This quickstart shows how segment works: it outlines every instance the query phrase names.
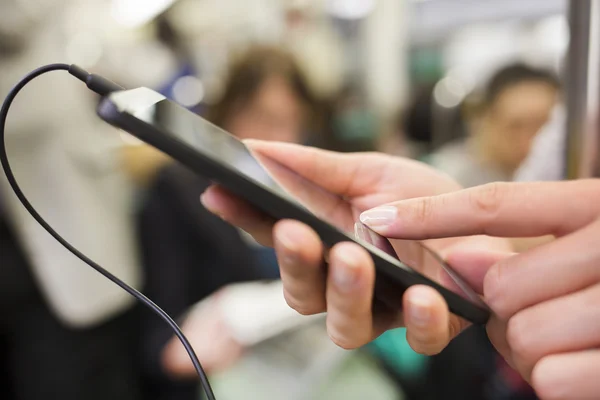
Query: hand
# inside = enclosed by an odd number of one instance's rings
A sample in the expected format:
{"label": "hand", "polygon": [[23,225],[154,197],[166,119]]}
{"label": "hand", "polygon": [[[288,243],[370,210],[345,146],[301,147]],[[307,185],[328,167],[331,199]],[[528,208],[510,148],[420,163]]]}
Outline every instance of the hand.
{"label": "hand", "polygon": [[[396,238],[423,239],[479,234],[486,234],[504,237],[554,235],[556,240],[512,257],[501,257],[478,284],[478,288],[495,314],[487,326],[490,339],[505,359],[529,381],[542,399],[597,399],[600,392],[598,373],[600,369],[600,180],[582,180],[573,182],[543,183],[492,184],[444,195],[398,202],[363,214],[362,219],[380,234]],[[459,263],[467,262],[492,265],[494,260],[482,260],[476,261],[463,256]]]}
{"label": "hand", "polygon": [[[211,187],[201,196],[204,206],[227,221],[248,232],[263,245],[275,247],[280,265],[285,297],[289,305],[302,314],[315,314],[327,311],[327,329],[333,341],[344,348],[354,348],[364,345],[388,329],[406,325],[408,341],[415,350],[427,354],[433,354],[442,350],[452,338],[468,325],[465,321],[449,313],[447,305],[440,294],[430,287],[417,285],[408,289],[403,296],[404,315],[398,315],[395,310],[372,314],[372,296],[375,273],[373,263],[367,251],[354,243],[340,243],[328,251],[329,270],[327,277],[323,265],[324,248],[316,233],[308,227],[296,221],[284,220],[277,223],[219,187]],[[290,144],[252,141],[247,143],[252,150],[286,166],[316,184],[346,199],[349,204],[339,204],[331,210],[337,226],[343,229],[354,226],[356,216],[351,208],[361,211],[395,200],[443,193],[459,189],[458,184],[448,177],[418,162],[375,153],[341,154]],[[509,245],[503,240],[481,237],[465,239],[447,239],[430,241],[428,245],[442,254],[458,247],[498,249],[505,252]]]}
{"label": "hand", "polygon": [[[223,371],[230,367],[242,357],[244,350],[243,346],[234,340],[222,318],[219,307],[215,303],[218,299],[218,292],[191,311],[183,324],[182,329],[195,351],[206,373],[211,374]],[[164,348],[162,356],[164,369],[172,376],[181,379],[190,379],[197,376],[195,369],[185,349],[177,337],[173,337]]]}

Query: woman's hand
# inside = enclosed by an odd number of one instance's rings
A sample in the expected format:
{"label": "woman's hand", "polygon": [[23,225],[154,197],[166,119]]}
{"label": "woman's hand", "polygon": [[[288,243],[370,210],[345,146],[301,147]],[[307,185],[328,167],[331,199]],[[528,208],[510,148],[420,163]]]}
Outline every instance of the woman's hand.
{"label": "woman's hand", "polygon": [[[600,179],[552,183],[493,184],[439,196],[402,201],[363,214],[362,219],[381,235],[406,239],[426,239],[481,234],[509,237],[555,235],[556,240],[520,254],[508,257],[501,255],[478,285],[487,303],[495,313],[488,325],[488,333],[494,345],[507,361],[529,381],[542,399],[597,399],[600,393],[600,229]],[[493,264],[491,257],[483,255],[462,255],[457,253],[449,257],[460,264],[477,263],[485,269]]]}
{"label": "woman's hand", "polygon": [[[327,311],[327,325],[330,336],[337,344],[345,348],[354,348],[364,345],[388,329],[404,325],[408,328],[408,341],[415,350],[429,355],[441,351],[454,336],[468,325],[465,321],[451,314],[442,296],[433,288],[418,285],[408,289],[403,298],[404,316],[391,311],[372,314],[372,298],[375,272],[373,263],[367,251],[357,244],[341,242],[328,251],[328,274],[323,267],[324,248],[317,234],[307,226],[296,221],[284,220],[276,223],[269,217],[258,212],[243,201],[219,187],[211,187],[201,196],[204,206],[227,221],[252,234],[255,239],[264,245],[275,247],[278,256],[286,301],[293,308],[303,314],[315,314]],[[341,204],[330,211],[335,213],[334,223],[343,230],[352,227],[358,215],[353,212],[353,208],[360,212],[392,201],[445,193],[459,189],[458,184],[448,177],[418,162],[375,153],[347,154],[334,153],[298,145],[252,141],[247,143],[254,152],[267,157],[287,167],[326,190],[346,199],[349,204]],[[493,249],[504,252],[509,250],[507,241],[486,237],[463,239],[453,238],[429,241],[428,245],[442,254],[461,248],[473,250],[478,248]],[[470,269],[475,276],[464,276],[468,280],[475,279],[484,272],[480,269]],[[316,210],[326,214],[328,210]]]}
{"label": "woman's hand", "polygon": [[[192,309],[182,325],[182,330],[190,342],[203,367],[208,374],[224,371],[235,364],[243,355],[245,348],[235,340],[224,320],[221,309],[216,302],[218,303],[219,291]],[[189,379],[198,376],[187,352],[177,337],[173,336],[163,350],[162,357],[163,367],[168,374],[178,379]]]}

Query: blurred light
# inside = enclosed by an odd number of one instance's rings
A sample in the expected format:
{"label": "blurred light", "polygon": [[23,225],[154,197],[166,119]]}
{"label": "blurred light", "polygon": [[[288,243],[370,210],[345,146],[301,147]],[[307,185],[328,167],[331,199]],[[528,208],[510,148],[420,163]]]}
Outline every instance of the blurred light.
{"label": "blurred light", "polygon": [[342,19],[355,20],[364,18],[369,15],[374,8],[375,4],[375,0],[328,0],[327,7],[328,12],[333,16]]}
{"label": "blurred light", "polygon": [[451,68],[446,75],[449,79],[459,83],[460,86],[462,86],[462,91],[464,92],[463,97],[468,93],[475,90],[477,82],[475,80],[468,68],[463,70],[463,69],[459,67]]}
{"label": "blurred light", "polygon": [[90,68],[96,65],[102,56],[102,45],[97,37],[91,34],[85,33],[81,33],[74,36],[66,45],[66,54],[67,60],[71,63],[77,64],[84,68]]}
{"label": "blurred light", "polygon": [[111,13],[114,19],[120,24],[130,28],[134,28],[147,23],[166,10],[176,1],[174,0],[113,0],[112,2]]}
{"label": "blurred light", "polygon": [[446,77],[437,83],[434,89],[434,100],[441,106],[447,108],[452,108],[458,106],[464,98],[467,93],[463,84],[459,81],[450,77]]}
{"label": "blurred light", "polygon": [[180,78],[174,83],[172,91],[173,98],[176,102],[185,107],[192,107],[198,105],[204,97],[205,91],[204,86],[200,80],[193,76],[185,76]]}

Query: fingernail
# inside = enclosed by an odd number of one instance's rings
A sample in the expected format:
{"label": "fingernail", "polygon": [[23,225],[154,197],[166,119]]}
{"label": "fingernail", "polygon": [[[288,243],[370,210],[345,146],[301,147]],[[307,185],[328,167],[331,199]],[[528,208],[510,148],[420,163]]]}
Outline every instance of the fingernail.
{"label": "fingernail", "polygon": [[397,208],[392,206],[380,206],[364,212],[360,215],[360,221],[364,224],[370,227],[381,227],[391,225],[395,221],[397,214]]}
{"label": "fingernail", "polygon": [[333,280],[338,288],[343,291],[350,291],[355,287],[358,281],[358,270],[359,266],[356,261],[356,260],[351,251],[347,251],[338,255],[339,264],[334,266],[333,271]]}
{"label": "fingernail", "polygon": [[431,319],[431,309],[429,300],[425,296],[421,296],[414,292],[409,301],[409,308],[408,312],[410,320],[414,324],[418,326],[424,326],[428,325]]}

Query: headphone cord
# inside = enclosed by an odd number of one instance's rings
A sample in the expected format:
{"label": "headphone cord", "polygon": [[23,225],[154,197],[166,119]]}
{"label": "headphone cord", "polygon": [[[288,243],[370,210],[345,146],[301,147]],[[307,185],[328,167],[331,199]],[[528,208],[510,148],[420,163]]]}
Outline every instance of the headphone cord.
{"label": "headphone cord", "polygon": [[28,83],[37,77],[51,71],[64,70],[84,82],[93,91],[103,96],[113,91],[124,89],[98,75],[90,74],[76,65],[60,64],[51,64],[39,68],[31,72],[21,79],[10,91],[4,101],[0,113],[0,160],[10,186],[22,204],[29,213],[51,236],[77,257],[108,279],[117,285],[155,313],[168,324],[185,348],[200,379],[202,387],[208,400],[216,400],[207,377],[190,343],[175,321],[163,310],[147,297],[118,278],[86,256],[72,245],[52,228],[39,214],[27,199],[17,183],[9,163],[6,150],[5,133],[6,120],[10,106],[17,95]]}

